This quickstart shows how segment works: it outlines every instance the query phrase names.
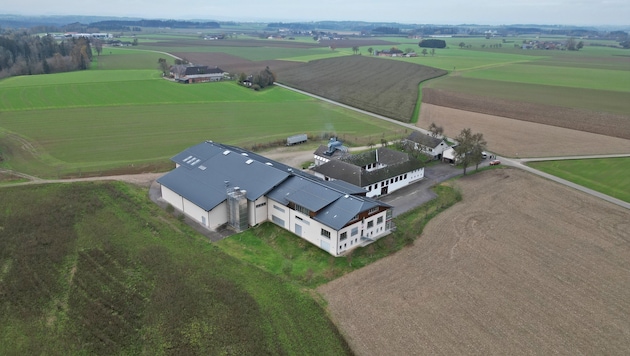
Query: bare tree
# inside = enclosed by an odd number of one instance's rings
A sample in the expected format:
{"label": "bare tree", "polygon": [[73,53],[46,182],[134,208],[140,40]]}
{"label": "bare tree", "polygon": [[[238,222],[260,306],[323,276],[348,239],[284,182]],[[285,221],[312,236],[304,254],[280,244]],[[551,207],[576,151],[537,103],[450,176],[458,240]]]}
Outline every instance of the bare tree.
{"label": "bare tree", "polygon": [[431,134],[432,137],[441,137],[443,133],[444,130],[442,126],[438,126],[433,122],[432,122],[429,127],[428,130]]}
{"label": "bare tree", "polygon": [[92,41],[94,45],[94,47],[97,53],[97,56],[100,56],[101,52],[102,54],[103,46],[103,42],[99,39],[93,39]]}
{"label": "bare tree", "polygon": [[470,128],[464,128],[456,138],[458,145],[454,149],[455,153],[455,157],[456,163],[462,164],[463,170],[463,174],[466,175],[466,171],[467,167],[471,164],[472,160],[472,154],[471,156],[472,148],[472,138],[473,134]]}
{"label": "bare tree", "polygon": [[464,128],[456,138],[458,146],[454,148],[456,160],[463,168],[464,175],[466,175],[466,168],[472,164],[475,164],[478,169],[478,164],[483,160],[482,153],[486,148],[487,142],[483,139],[483,134],[479,133],[473,134],[470,128]]}
{"label": "bare tree", "polygon": [[161,58],[158,59],[159,68],[162,72],[165,76],[170,67],[166,60],[167,59]]}

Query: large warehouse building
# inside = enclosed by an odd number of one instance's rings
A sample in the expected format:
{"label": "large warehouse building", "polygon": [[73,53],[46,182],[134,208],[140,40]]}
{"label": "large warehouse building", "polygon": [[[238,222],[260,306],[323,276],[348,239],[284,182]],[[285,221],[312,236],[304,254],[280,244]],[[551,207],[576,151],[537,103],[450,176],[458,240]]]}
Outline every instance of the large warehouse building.
{"label": "large warehouse building", "polygon": [[353,248],[366,245],[390,233],[392,229],[392,207],[375,199],[366,197],[366,190],[342,181],[324,181],[314,176],[246,150],[236,147],[207,141],[189,148],[172,158],[176,165],[175,169],[158,179],[163,200],[209,229],[215,229],[227,224],[239,231],[269,220],[335,256],[339,256]]}

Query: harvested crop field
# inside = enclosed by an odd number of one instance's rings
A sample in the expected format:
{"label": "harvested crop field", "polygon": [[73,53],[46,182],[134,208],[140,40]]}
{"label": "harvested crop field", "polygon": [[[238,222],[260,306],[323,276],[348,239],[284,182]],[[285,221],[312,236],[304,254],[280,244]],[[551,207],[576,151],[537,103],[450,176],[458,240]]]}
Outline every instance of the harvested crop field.
{"label": "harvested crop field", "polygon": [[569,188],[515,169],[497,169],[459,179],[456,184],[463,190],[463,200],[431,221],[413,246],[317,289],[327,301],[330,313],[358,355],[460,354],[477,355],[561,354],[566,355],[626,355],[630,345],[630,211]]}
{"label": "harvested crop field", "polygon": [[564,106],[556,106],[524,101],[507,100],[494,97],[481,96],[458,92],[436,89],[424,88],[422,100],[425,103],[485,114],[505,117],[542,124],[589,132],[626,139],[630,139],[630,116],[604,112],[573,108]]}
{"label": "harvested crop field", "polygon": [[252,61],[236,56],[218,52],[209,53],[195,52],[177,52],[172,54],[181,58],[185,58],[189,61],[198,65],[205,65],[213,67],[217,66],[225,71],[236,74],[243,73],[247,74],[260,72],[268,67],[274,72],[291,68],[303,65],[303,63],[290,61],[278,60]]}
{"label": "harvested crop field", "polygon": [[[451,108],[423,103],[421,108],[417,126],[427,129],[432,122],[443,127],[446,137],[456,137],[463,128],[470,128],[475,132],[481,132],[488,143],[488,150],[509,157],[548,157],[582,155],[630,153],[630,140],[542,124],[486,114],[455,109]],[[620,130],[630,126],[629,122],[620,128]]]}
{"label": "harvested crop field", "polygon": [[342,103],[404,122],[409,122],[414,112],[418,96],[418,87],[421,82],[446,74],[444,70],[420,65],[387,59],[355,55],[349,56],[318,60],[289,69],[277,71],[277,82]]}

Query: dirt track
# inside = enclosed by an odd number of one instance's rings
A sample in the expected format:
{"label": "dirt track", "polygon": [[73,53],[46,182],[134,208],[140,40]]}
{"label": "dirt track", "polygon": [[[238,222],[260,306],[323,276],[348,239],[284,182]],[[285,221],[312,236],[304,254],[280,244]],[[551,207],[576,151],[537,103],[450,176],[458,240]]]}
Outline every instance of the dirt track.
{"label": "dirt track", "polygon": [[539,157],[630,153],[630,140],[596,134],[547,125],[455,109],[423,103],[417,126],[423,128],[428,128],[433,121],[439,126],[443,126],[446,137],[456,137],[463,128],[470,128],[475,132],[481,132],[488,143],[488,150],[509,157]]}
{"label": "dirt track", "polygon": [[630,346],[630,211],[516,169],[488,171],[459,180],[457,184],[462,188],[464,200],[430,222],[415,245],[319,288],[328,303],[329,312],[358,355],[458,354],[497,355],[532,354],[589,354],[626,354]]}

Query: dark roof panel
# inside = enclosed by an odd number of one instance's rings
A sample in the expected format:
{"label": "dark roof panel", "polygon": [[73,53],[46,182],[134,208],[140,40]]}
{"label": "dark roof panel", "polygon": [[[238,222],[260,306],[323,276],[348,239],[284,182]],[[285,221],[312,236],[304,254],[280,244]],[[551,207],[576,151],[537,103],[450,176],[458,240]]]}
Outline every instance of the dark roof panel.
{"label": "dark roof panel", "polygon": [[337,200],[318,213],[314,218],[317,221],[338,230],[342,228],[346,225],[357,215],[362,212],[367,211],[372,208],[380,206],[391,208],[392,207],[388,205],[370,198],[346,195]]}
{"label": "dark roof panel", "polygon": [[429,135],[423,133],[419,131],[414,131],[408,136],[407,140],[415,142],[420,144],[420,145],[432,148],[436,148],[443,140],[438,138],[433,137]]}
{"label": "dark roof panel", "polygon": [[187,149],[173,157],[173,161],[179,163],[179,167],[159,178],[158,182],[207,211],[211,210],[227,199],[227,188],[238,187],[246,192],[247,200],[253,201],[264,195],[285,205],[292,203],[297,204],[317,213],[314,219],[332,228],[339,229],[347,224],[355,216],[376,206],[390,206],[362,195],[366,192],[359,187],[343,182],[326,182],[314,176],[246,150],[236,147],[208,141]]}

